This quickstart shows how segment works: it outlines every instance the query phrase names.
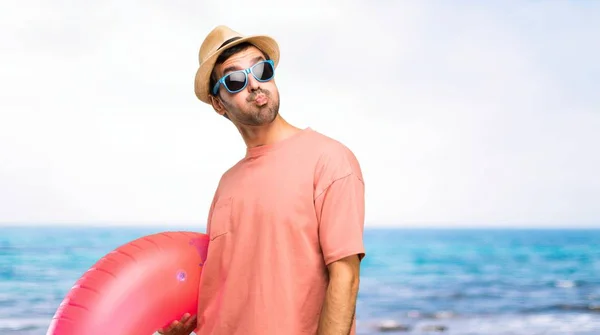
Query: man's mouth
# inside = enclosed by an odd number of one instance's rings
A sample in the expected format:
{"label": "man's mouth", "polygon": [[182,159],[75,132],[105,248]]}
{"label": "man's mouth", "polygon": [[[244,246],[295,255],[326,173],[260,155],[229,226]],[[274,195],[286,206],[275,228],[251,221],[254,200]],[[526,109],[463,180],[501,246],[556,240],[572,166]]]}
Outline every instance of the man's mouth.
{"label": "man's mouth", "polygon": [[257,105],[261,106],[267,103],[268,98],[267,97],[265,94],[258,94],[254,100],[254,101]]}
{"label": "man's mouth", "polygon": [[261,100],[261,98],[266,100],[269,97],[270,93],[269,91],[258,89],[257,91],[253,92],[247,97],[247,101],[250,102],[254,102],[258,103],[258,100]]}

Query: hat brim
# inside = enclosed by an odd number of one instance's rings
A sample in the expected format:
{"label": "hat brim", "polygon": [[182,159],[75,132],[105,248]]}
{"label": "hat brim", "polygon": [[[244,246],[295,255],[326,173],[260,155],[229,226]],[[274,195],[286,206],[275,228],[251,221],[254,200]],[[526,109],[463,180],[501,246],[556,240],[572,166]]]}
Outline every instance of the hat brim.
{"label": "hat brim", "polygon": [[217,59],[221,53],[229,48],[244,42],[249,42],[268,55],[271,60],[273,60],[275,67],[278,65],[280,54],[279,47],[276,41],[271,37],[263,35],[254,35],[250,36],[244,37],[229,43],[224,47],[219,49],[212,54],[202,63],[200,65],[196,73],[195,80],[195,93],[198,99],[210,105],[209,93],[210,77],[211,74]]}

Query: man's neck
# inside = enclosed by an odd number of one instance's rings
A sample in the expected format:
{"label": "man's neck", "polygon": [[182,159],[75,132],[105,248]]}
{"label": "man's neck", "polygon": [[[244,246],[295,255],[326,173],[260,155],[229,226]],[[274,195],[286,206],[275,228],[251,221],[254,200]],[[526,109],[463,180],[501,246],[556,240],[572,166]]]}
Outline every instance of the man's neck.
{"label": "man's neck", "polygon": [[280,116],[278,115],[274,121],[267,125],[262,126],[238,127],[238,129],[248,149],[249,148],[272,144],[278,142],[287,138],[300,131],[300,129],[291,125]]}

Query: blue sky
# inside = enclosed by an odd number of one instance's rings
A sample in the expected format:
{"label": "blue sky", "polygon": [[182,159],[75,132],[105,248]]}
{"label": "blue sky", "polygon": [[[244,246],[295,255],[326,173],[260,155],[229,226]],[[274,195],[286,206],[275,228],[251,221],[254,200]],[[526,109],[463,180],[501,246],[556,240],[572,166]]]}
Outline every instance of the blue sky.
{"label": "blue sky", "polygon": [[272,0],[257,5],[241,1],[206,1],[106,2],[26,1],[5,5],[0,15],[0,41],[4,49],[0,54],[0,223],[165,224],[204,225],[213,192],[222,173],[242,156],[245,149],[237,129],[193,96],[193,82],[199,45],[210,29],[221,23],[246,34],[265,33],[278,39],[283,56],[276,77],[282,95],[281,114],[299,127],[310,127],[346,143],[360,159],[367,184],[367,225],[552,227],[600,226],[600,76],[598,32],[600,28],[600,2],[533,1],[451,2],[431,1],[357,1],[303,2],[303,7],[294,8]]}

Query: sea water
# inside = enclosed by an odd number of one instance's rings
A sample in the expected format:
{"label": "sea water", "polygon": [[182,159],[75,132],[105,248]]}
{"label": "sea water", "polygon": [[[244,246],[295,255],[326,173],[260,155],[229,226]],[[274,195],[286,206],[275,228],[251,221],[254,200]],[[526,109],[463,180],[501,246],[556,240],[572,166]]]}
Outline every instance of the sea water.
{"label": "sea water", "polygon": [[[600,230],[505,230],[379,229],[370,228],[364,232],[367,255],[362,264],[360,290],[357,306],[357,334],[370,335],[393,329],[400,334],[519,334],[600,334]],[[138,228],[111,227],[99,228],[73,227],[0,227],[0,334],[13,335],[44,334],[56,309],[75,281],[102,256],[122,244],[145,235],[163,231],[192,229],[166,226],[162,227]]]}

